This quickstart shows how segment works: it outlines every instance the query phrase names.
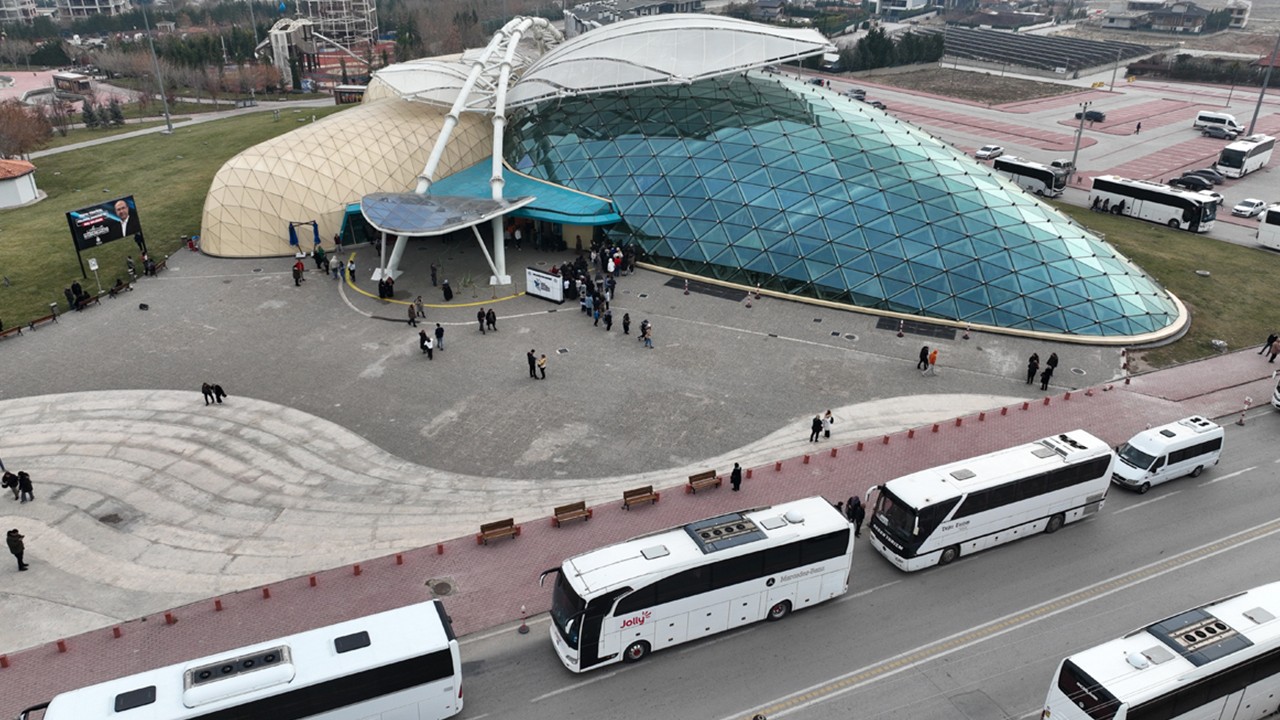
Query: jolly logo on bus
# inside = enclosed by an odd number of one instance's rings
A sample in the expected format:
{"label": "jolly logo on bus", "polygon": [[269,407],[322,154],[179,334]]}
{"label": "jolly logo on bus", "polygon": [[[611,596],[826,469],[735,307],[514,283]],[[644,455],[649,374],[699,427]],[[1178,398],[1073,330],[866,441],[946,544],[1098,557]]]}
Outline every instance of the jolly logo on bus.
{"label": "jolly logo on bus", "polygon": [[624,629],[631,627],[643,626],[652,615],[651,611],[646,610],[636,616],[628,618],[622,621],[621,628]]}

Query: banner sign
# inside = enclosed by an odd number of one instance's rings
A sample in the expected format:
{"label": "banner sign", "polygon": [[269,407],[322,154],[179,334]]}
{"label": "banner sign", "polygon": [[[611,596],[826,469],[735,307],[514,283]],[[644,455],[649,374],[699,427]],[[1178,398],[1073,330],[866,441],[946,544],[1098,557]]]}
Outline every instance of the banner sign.
{"label": "banner sign", "polygon": [[77,251],[86,250],[125,237],[135,236],[141,232],[140,221],[133,196],[128,196],[90,207],[67,213],[67,219]]}
{"label": "banner sign", "polygon": [[526,268],[526,285],[528,294],[546,299],[558,303],[563,303],[565,298],[563,281],[561,277],[532,268]]}

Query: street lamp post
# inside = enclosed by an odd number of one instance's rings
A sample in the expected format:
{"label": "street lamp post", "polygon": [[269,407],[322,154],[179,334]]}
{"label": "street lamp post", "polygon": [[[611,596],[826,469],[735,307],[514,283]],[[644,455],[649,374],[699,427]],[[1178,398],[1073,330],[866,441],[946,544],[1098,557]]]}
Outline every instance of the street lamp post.
{"label": "street lamp post", "polygon": [[1070,173],[1076,173],[1076,164],[1084,127],[1085,119],[1091,102],[1087,101],[1079,104],[1080,109],[1080,123],[1075,135],[1075,139],[1071,163]]}
{"label": "street lamp post", "polygon": [[1277,60],[1277,55],[1280,54],[1280,33],[1278,33],[1276,43],[1269,58],[1262,85],[1248,131],[1249,136],[1253,134],[1262,103],[1267,91],[1273,68]]}
{"label": "street lamp post", "polygon": [[153,38],[151,33],[145,8],[145,4],[139,3],[141,9],[150,49],[151,57],[161,99],[166,126],[165,134],[172,134],[173,130],[169,108],[164,90],[163,79],[154,46]]}
{"label": "street lamp post", "polygon": [[1110,85],[1110,90],[1114,93],[1114,87],[1120,61],[1121,57],[1121,49],[1117,47],[1116,58]]}

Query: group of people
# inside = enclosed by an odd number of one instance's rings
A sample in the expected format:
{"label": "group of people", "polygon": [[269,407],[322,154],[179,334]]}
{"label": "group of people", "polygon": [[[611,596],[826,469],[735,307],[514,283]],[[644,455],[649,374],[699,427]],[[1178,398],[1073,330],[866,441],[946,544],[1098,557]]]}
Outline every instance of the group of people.
{"label": "group of people", "polygon": [[394,277],[389,273],[384,273],[378,282],[378,294],[380,299],[390,299],[394,297]]}
{"label": "group of people", "polygon": [[1118,202],[1114,208],[1111,205],[1110,199],[1104,198],[1100,196],[1095,196],[1092,201],[1091,206],[1091,211],[1118,214],[1123,214],[1126,206],[1126,201],[1122,199]]}
{"label": "group of people", "polygon": [[545,353],[537,357],[535,349],[530,349],[527,354],[527,359],[529,374],[532,379],[546,379],[547,357]]}
{"label": "group of people", "polygon": [[[141,260],[143,267],[143,275],[154,276],[158,273],[156,263],[152,260],[147,252],[143,251],[141,255]],[[136,278],[136,266],[132,256],[127,256],[126,261],[127,270],[131,278]]]}
{"label": "group of people", "polygon": [[207,406],[213,403],[221,404],[223,400],[227,395],[219,384],[213,384],[206,382],[202,384],[202,394]]}
{"label": "group of people", "polygon": [[496,312],[491,308],[486,311],[484,308],[480,308],[477,312],[476,316],[479,329],[482,334],[486,334],[486,330],[497,331],[496,323],[497,317]]}
{"label": "group of people", "polygon": [[923,374],[936,375],[936,367],[939,354],[938,348],[931,349],[926,345],[921,348],[919,353],[917,367]]}
{"label": "group of people", "polygon": [[78,282],[74,282],[68,287],[64,288],[64,295],[68,303],[68,310],[80,311],[83,307],[92,297]]}
{"label": "group of people", "polygon": [[16,474],[6,471],[0,479],[0,489],[7,489],[11,490],[14,500],[18,500],[22,503],[34,500],[32,481],[28,473],[24,471],[20,471]]}
{"label": "group of people", "polygon": [[809,442],[818,442],[822,439],[829,439],[831,436],[831,430],[834,423],[835,419],[831,410],[827,410],[825,415],[815,415],[811,423],[811,432],[809,438]]}
{"label": "group of people", "polygon": [[444,350],[444,336],[445,332],[440,323],[436,323],[433,335],[428,333],[424,328],[419,331],[419,346],[423,354],[427,355],[429,360],[433,360],[435,349]]}
{"label": "group of people", "polygon": [[1258,354],[1260,355],[1269,354],[1269,363],[1273,363],[1278,355],[1280,355],[1280,335],[1274,332],[1271,332]]}
{"label": "group of people", "polygon": [[1041,364],[1038,353],[1033,352],[1029,358],[1027,367],[1026,384],[1031,384],[1035,379],[1038,371],[1041,384],[1039,389],[1046,391],[1059,362],[1058,355],[1052,352],[1045,362],[1043,370],[1040,370]]}

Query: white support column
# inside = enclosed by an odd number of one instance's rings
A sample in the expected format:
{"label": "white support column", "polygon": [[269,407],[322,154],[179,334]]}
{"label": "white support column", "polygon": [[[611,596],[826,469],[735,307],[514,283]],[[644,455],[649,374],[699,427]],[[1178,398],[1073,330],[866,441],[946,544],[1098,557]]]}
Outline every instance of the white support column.
{"label": "white support column", "polygon": [[386,260],[386,273],[393,278],[398,277],[398,265],[402,258],[403,253],[408,241],[408,237],[404,235],[398,235],[391,253],[389,259]]}
{"label": "white support column", "polygon": [[[508,285],[512,284],[512,278],[507,272],[505,257],[505,240],[503,230],[503,219],[500,215],[491,220],[494,250],[491,264],[494,274],[490,280],[490,285]],[[480,241],[482,249],[484,246],[483,241],[477,230],[475,230],[477,237]]]}

